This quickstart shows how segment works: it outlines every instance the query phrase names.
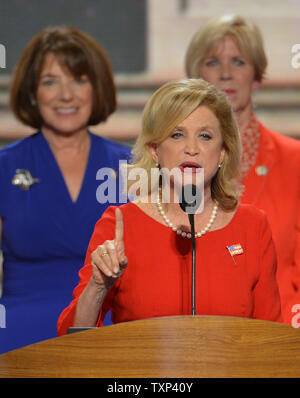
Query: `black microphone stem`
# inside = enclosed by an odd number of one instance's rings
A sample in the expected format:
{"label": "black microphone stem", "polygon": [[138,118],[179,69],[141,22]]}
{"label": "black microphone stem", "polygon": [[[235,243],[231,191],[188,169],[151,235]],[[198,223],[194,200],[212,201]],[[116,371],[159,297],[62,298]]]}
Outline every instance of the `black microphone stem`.
{"label": "black microphone stem", "polygon": [[192,242],[192,315],[195,315],[196,313],[195,296],[195,278],[196,250],[196,241],[195,237],[194,220],[194,214],[188,214],[191,227],[191,232],[192,238],[191,236]]}
{"label": "black microphone stem", "polygon": [[191,184],[189,185],[183,186],[182,191],[182,199],[180,203],[180,207],[184,212],[188,214],[189,220],[191,227],[192,251],[192,315],[196,315],[195,294],[195,280],[196,258],[196,241],[194,223],[194,215],[200,205],[202,199],[202,195],[201,190],[197,189],[196,185]]}

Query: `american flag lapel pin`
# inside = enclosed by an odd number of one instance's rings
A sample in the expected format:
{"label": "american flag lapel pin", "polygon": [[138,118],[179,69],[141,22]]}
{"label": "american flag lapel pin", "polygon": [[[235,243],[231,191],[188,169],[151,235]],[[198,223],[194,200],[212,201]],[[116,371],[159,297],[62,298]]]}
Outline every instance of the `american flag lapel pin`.
{"label": "american flag lapel pin", "polygon": [[234,244],[230,246],[226,246],[235,264],[236,264],[234,257],[234,256],[239,255],[243,253],[243,249],[241,245],[241,244],[237,243],[239,244]]}

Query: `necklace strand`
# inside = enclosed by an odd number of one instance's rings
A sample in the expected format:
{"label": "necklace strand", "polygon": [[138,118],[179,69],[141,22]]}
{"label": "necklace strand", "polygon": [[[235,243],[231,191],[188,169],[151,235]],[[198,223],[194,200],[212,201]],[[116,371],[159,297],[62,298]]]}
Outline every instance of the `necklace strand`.
{"label": "necklace strand", "polygon": [[[162,205],[160,201],[159,195],[158,194],[156,203],[158,208],[159,213],[160,213],[168,227],[172,228],[172,230],[183,237],[190,238],[192,237],[191,233],[189,233],[185,232],[173,225],[174,224],[170,221],[162,207]],[[212,225],[216,217],[218,208],[218,204],[216,203],[212,211],[212,213],[210,219],[205,228],[204,228],[199,232],[194,234],[196,238],[203,236],[206,232],[208,232]]]}

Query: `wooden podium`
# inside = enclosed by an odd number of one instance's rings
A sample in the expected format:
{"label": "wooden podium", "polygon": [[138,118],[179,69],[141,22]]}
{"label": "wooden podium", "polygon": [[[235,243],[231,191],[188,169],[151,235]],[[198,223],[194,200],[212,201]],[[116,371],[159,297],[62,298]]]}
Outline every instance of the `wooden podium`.
{"label": "wooden podium", "polygon": [[285,324],[241,318],[214,316],[174,316],[134,321],[70,334],[22,348],[0,355],[0,377],[11,377],[26,378],[30,377],[79,378],[229,378],[273,378],[300,377],[300,331]]}

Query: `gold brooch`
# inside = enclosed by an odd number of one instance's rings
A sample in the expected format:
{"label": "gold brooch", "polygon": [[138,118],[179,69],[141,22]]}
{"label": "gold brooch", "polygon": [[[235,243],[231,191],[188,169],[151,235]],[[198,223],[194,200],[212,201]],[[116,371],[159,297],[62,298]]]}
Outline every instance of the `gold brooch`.
{"label": "gold brooch", "polygon": [[12,184],[17,186],[21,189],[24,190],[28,190],[33,184],[38,183],[39,183],[39,179],[33,177],[29,170],[21,169],[17,169],[15,174],[12,180]]}

